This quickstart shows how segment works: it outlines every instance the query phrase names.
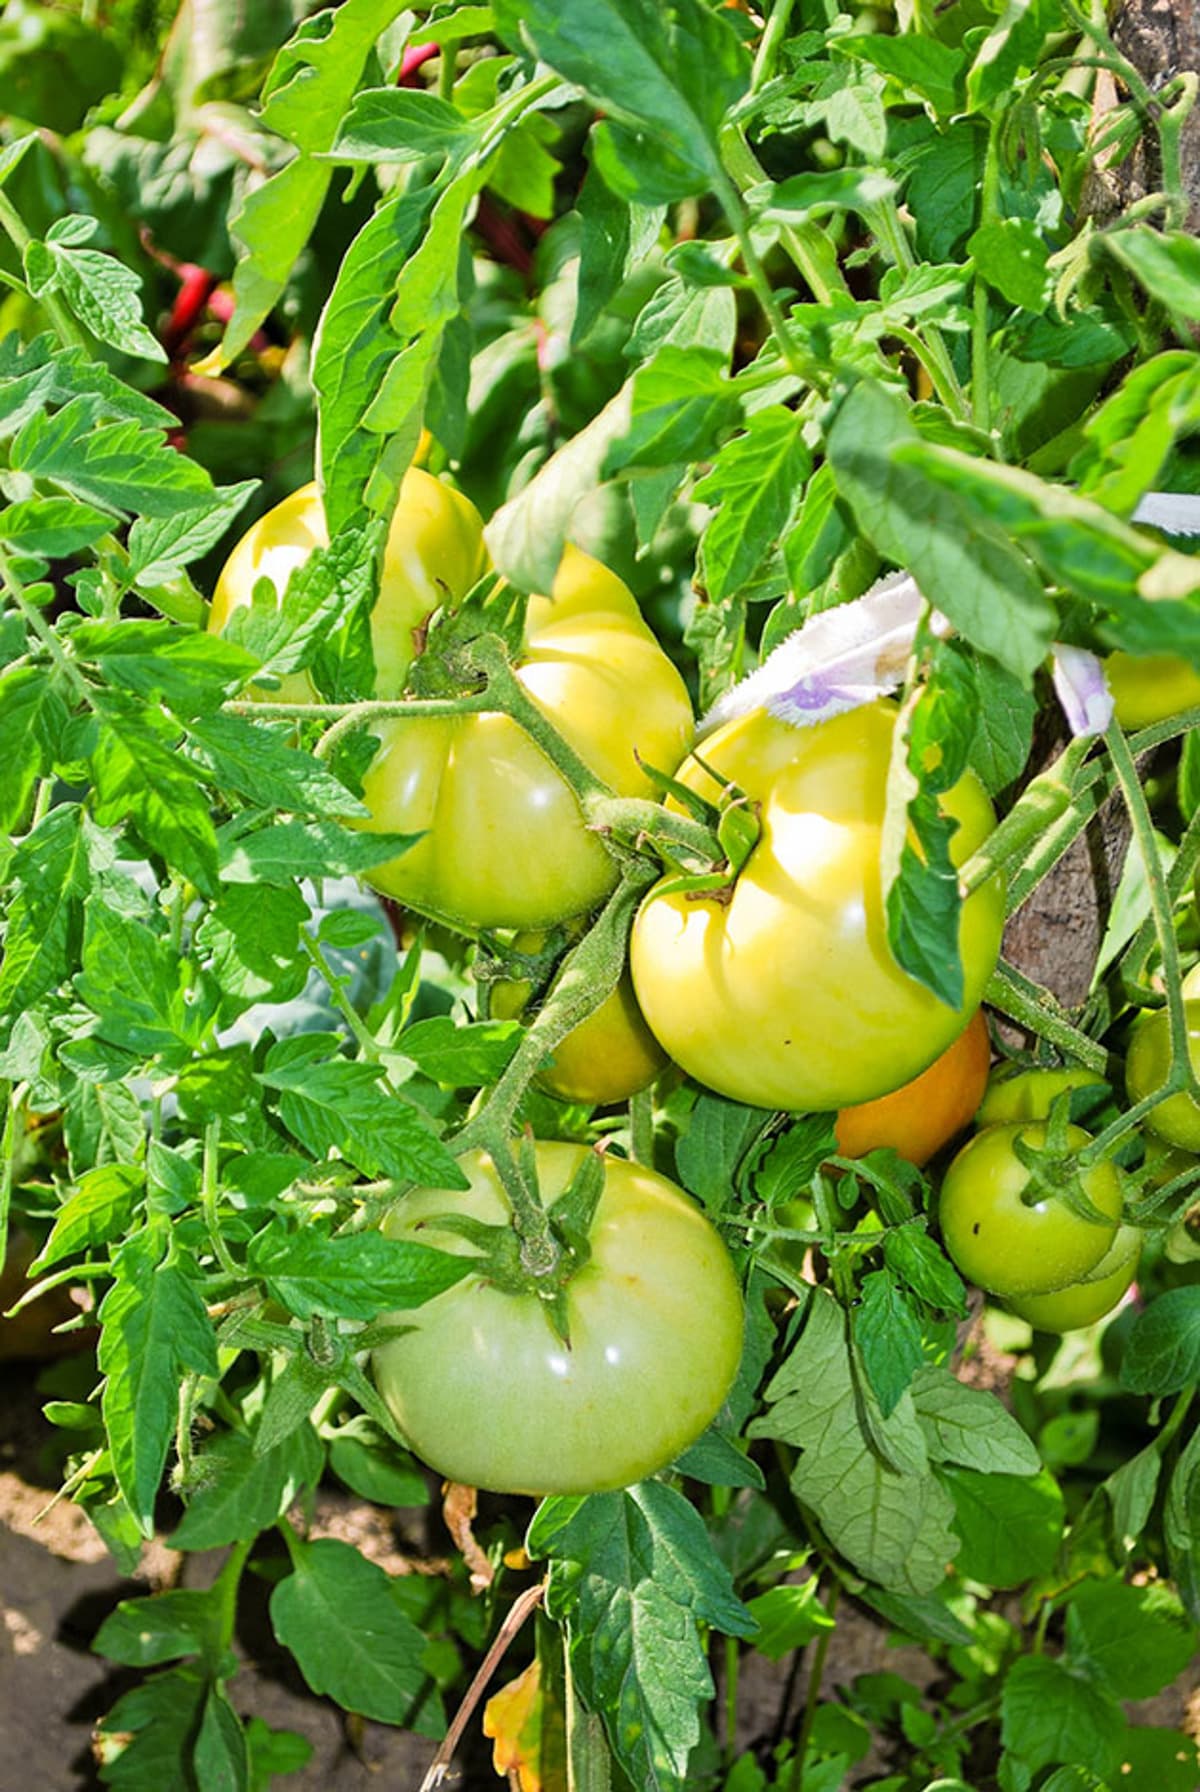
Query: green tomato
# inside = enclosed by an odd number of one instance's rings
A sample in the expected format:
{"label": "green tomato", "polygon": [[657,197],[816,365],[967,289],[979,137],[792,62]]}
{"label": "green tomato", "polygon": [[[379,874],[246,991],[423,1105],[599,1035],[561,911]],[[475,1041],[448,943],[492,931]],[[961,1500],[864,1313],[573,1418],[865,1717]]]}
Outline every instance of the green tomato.
{"label": "green tomato", "polygon": [[[1132,1029],[1126,1061],[1126,1087],[1131,1102],[1138,1102],[1162,1087],[1168,1073],[1170,1062],[1169,1018],[1165,1009],[1145,1012]],[[1169,1097],[1148,1113],[1143,1123],[1145,1129],[1168,1144],[1190,1152],[1200,1152],[1200,1103],[1185,1090]],[[1189,1057],[1194,1071],[1200,1072],[1200,997],[1192,997],[1184,1002]]]}
{"label": "green tomato", "polygon": [[1139,655],[1118,651],[1106,656],[1105,667],[1108,683],[1114,698],[1116,718],[1124,729],[1133,730],[1149,726],[1200,704],[1200,672],[1182,657],[1170,653]]}
{"label": "green tomato", "polygon": [[[538,1085],[563,1100],[598,1105],[618,1104],[652,1085],[669,1061],[642,1018],[627,970],[607,998],[560,1041],[549,1064],[535,1078]],[[492,987],[490,1010],[494,1019],[520,1018],[528,1002],[530,985],[519,981],[499,980]],[[533,935],[513,941],[518,951],[535,951],[541,936]]]}
{"label": "green tomato", "polygon": [[[447,1479],[504,1493],[581,1494],[629,1485],[668,1465],[709,1425],[726,1398],[740,1362],[744,1308],[734,1267],[718,1234],[700,1209],[676,1185],[641,1165],[605,1156],[605,1179],[590,1237],[591,1257],[566,1288],[568,1348],[552,1327],[546,1305],[535,1293],[506,1293],[481,1274],[471,1274],[415,1310],[384,1316],[405,1331],[372,1354],[376,1385],[415,1452]],[[466,1191],[420,1190],[407,1195],[383,1223],[388,1237],[417,1240],[466,1257],[478,1254],[462,1236],[439,1226],[441,1216],[464,1215],[494,1226],[509,1221],[510,1212],[491,1160],[477,1151],[460,1160],[471,1184]],[[540,1194],[547,1206],[568,1187],[586,1154],[583,1146],[539,1141],[536,1154]]]}
{"label": "green tomato", "polygon": [[[378,595],[371,617],[371,639],[376,671],[375,694],[383,699],[400,696],[418,646],[421,627],[437,607],[460,601],[487,569],[487,557],[482,538],[482,520],[469,499],[415,466],[405,473],[385,548]],[[281,601],[289,579],[328,538],[323,509],[316,484],[309,483],[275,506],[250,527],[231,552],[215,585],[208,628],[221,633],[235,611],[250,606],[257,581],[267,579]],[[306,672],[283,677],[277,690],[258,694],[289,702],[313,702],[315,693]]]}
{"label": "green tomato", "polygon": [[[808,728],[796,728],[759,709],[715,731],[676,774],[681,783],[713,801],[721,794],[714,776],[737,784],[757,809],[762,832],[731,887],[706,896],[656,886],[645,899],[632,930],[630,962],[636,995],[647,1022],[669,1055],[696,1079],[729,1098],[754,1106],[805,1111],[840,1109],[873,1100],[915,1079],[964,1031],[996,962],[1004,916],[1004,890],[998,877],[985,882],[964,904],[958,937],[965,978],[962,1007],[950,1008],[898,967],[889,949],[880,862],[896,707],[880,701]],[[981,784],[968,773],[940,803],[958,824],[949,846],[956,864],[968,857],[993,829],[993,812]]]}
{"label": "green tomato", "polygon": [[[617,882],[617,862],[586,823],[573,791],[533,741],[509,716],[486,714],[382,721],[373,726],[381,747],[364,779],[364,800],[371,812],[370,829],[421,836],[405,853],[370,872],[374,887],[413,908],[472,931],[491,928],[544,928],[587,912],[599,904]],[[525,647],[515,669],[528,694],[595,774],[621,796],[651,797],[654,788],[638,760],[670,769],[690,744],[693,714],[683,681],[645,623],[627,586],[600,563],[568,544],[550,598],[534,596],[528,605]]]}
{"label": "green tomato", "polygon": [[[1072,1211],[1065,1201],[1049,1195],[1028,1206],[1021,1199],[1030,1175],[1013,1148],[1018,1139],[1034,1147],[1044,1146],[1048,1128],[1042,1123],[991,1126],[973,1137],[949,1165],[941,1188],[939,1218],[947,1251],[962,1274],[981,1287],[1004,1298],[1046,1294],[1083,1279],[1099,1265],[1115,1238],[1123,1204],[1119,1180],[1111,1163],[1104,1161],[1087,1171],[1081,1182],[1088,1199],[1111,1223],[1092,1222]],[[1091,1141],[1080,1127],[1068,1126],[1065,1141],[1072,1152],[1079,1152]]]}
{"label": "green tomato", "polygon": [[1050,1333],[1062,1333],[1091,1326],[1111,1311],[1122,1298],[1132,1283],[1137,1270],[1143,1237],[1137,1228],[1122,1226],[1111,1246],[1089,1277],[1049,1293],[1008,1299],[1008,1304],[1012,1312],[1038,1330]]}
{"label": "green tomato", "polygon": [[975,1119],[977,1128],[1011,1122],[1048,1119],[1054,1100],[1062,1093],[1085,1087],[1105,1087],[1105,1079],[1095,1072],[1079,1067],[1016,1069],[1005,1067],[991,1078]]}

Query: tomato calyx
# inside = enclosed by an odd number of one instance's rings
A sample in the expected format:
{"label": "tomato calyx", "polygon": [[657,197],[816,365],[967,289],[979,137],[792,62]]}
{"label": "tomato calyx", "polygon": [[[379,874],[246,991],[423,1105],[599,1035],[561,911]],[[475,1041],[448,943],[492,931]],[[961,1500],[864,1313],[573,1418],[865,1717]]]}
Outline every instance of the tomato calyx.
{"label": "tomato calyx", "polygon": [[[517,1297],[533,1294],[543,1303],[549,1322],[564,1345],[570,1346],[567,1292],[574,1277],[592,1260],[590,1237],[596,1211],[604,1186],[604,1162],[600,1151],[590,1151],[582,1161],[567,1188],[544,1213],[552,1250],[540,1251],[535,1247],[543,1241],[522,1236],[518,1215],[508,1224],[493,1224],[462,1213],[448,1212],[432,1216],[421,1225],[461,1237],[478,1253],[472,1273],[499,1291]],[[520,1150],[522,1171],[536,1179],[535,1142],[527,1135]]]}
{"label": "tomato calyx", "polygon": [[497,640],[509,662],[516,661],[524,645],[527,598],[493,571],[481,577],[458,606],[445,605],[427,616],[413,636],[418,653],[409,673],[408,688],[414,696],[436,698],[476,692],[488,683],[488,666],[480,664],[479,645],[487,636]]}
{"label": "tomato calyx", "polygon": [[1040,1146],[1029,1144],[1021,1133],[1013,1139],[1012,1153],[1030,1174],[1019,1198],[1024,1207],[1038,1207],[1048,1202],[1060,1202],[1078,1217],[1094,1224],[1109,1225],[1112,1220],[1091,1201],[1085,1190],[1078,1152],[1069,1143],[1071,1092],[1064,1089],[1052,1102],[1047,1119],[1044,1143]]}
{"label": "tomato calyx", "polygon": [[[705,871],[680,867],[677,875],[658,885],[659,894],[681,893],[688,897],[705,897],[727,905],[738,876],[748,861],[761,836],[760,809],[737,784],[722,777],[694,751],[690,757],[720,788],[719,800],[714,803],[675,778],[639,759],[642,768],[664,797],[671,796],[691,819],[705,827],[713,838],[713,849]],[[676,865],[681,864],[675,852],[664,852],[663,856]]]}

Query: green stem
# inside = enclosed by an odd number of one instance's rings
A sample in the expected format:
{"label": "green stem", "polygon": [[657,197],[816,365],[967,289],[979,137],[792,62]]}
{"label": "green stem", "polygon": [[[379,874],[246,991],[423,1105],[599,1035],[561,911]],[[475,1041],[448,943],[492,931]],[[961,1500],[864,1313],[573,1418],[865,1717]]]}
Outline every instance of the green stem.
{"label": "green stem", "polygon": [[[798,223],[782,226],[779,240],[819,304],[828,304],[834,294],[848,291],[833,245],[821,227],[814,223]],[[740,127],[730,126],[722,133],[721,146],[726,167],[740,192],[763,184],[768,179]]]}
{"label": "green stem", "polygon": [[5,1083],[5,1118],[2,1138],[0,1138],[0,1271],[3,1271],[7,1252],[8,1220],[15,1175],[15,1163],[22,1109],[29,1085],[22,1082],[10,1089]]}
{"label": "green stem", "polygon": [[1063,1011],[1047,991],[1001,960],[986,987],[984,1000],[1027,1030],[1053,1044],[1068,1057],[1103,1075],[1107,1069],[1107,1055],[1103,1048],[1070,1022]]}
{"label": "green stem", "polygon": [[202,1207],[209,1239],[218,1262],[223,1270],[231,1276],[240,1277],[242,1272],[230,1252],[221,1230],[218,1208],[219,1194],[218,1154],[220,1135],[220,1117],[216,1115],[205,1128],[202,1171]]}
{"label": "green stem", "polygon": [[648,1089],[634,1094],[629,1101],[631,1156],[634,1161],[653,1169],[654,1159],[654,1118],[652,1092]]}
{"label": "green stem", "polygon": [[[32,300],[43,309],[64,347],[87,349],[87,339],[71,313],[52,292],[47,291]],[[25,250],[34,239],[5,192],[0,187],[0,224],[23,259]]]}
{"label": "green stem", "polygon": [[1190,1062],[1187,1027],[1172,902],[1155,839],[1153,823],[1128,742],[1118,722],[1114,718],[1104,736],[1122,790],[1147,880],[1154,928],[1162,962],[1166,992],[1171,1048],[1171,1064],[1165,1089],[1169,1092],[1188,1090],[1194,1098],[1200,1095],[1200,1088]]}
{"label": "green stem", "polygon": [[[991,435],[992,424],[989,357],[989,288],[982,276],[976,272],[974,283],[971,350],[972,364],[971,397],[975,426],[986,435]],[[999,217],[999,123],[994,117],[990,124],[981,189],[980,228],[997,222]]]}
{"label": "green stem", "polygon": [[802,353],[791,334],[777,296],[770,283],[753,241],[749,220],[738,189],[732,180],[722,174],[714,177],[714,192],[738,240],[748,276],[787,367],[798,380],[822,393],[829,392],[828,371],[813,358]]}
{"label": "green stem", "polygon": [[1024,862],[1029,851],[1063,815],[1069,812],[1077,797],[1076,775],[1094,744],[1090,739],[1073,739],[1054,762],[1030,782],[1009,813],[964,865],[958,881],[965,894],[970,894],[997,873]]}
{"label": "green stem", "polygon": [[1191,1406],[1197,1390],[1194,1385],[1185,1388],[1178,1394],[1171,1411],[1158,1435],[1157,1441],[1160,1451],[1168,1444],[1179,1430]]}
{"label": "green stem", "polygon": [[363,1058],[372,1063],[382,1063],[382,1055],[378,1043],[352,1005],[346,992],[345,980],[339,977],[329,963],[318,941],[303,928],[300,935],[302,948],[324,981],[338,1010],[347,1023]]}
{"label": "green stem", "polygon": [[[814,1646],[814,1654],[810,1673],[804,1714],[797,1739],[792,1781],[794,1792],[799,1792],[803,1784],[805,1762],[820,1699],[820,1688],[827,1655],[834,1632],[834,1625],[821,1633]],[[840,1582],[835,1579],[828,1595],[827,1610],[830,1617],[835,1617],[841,1590]]]}
{"label": "green stem", "polygon": [[765,26],[755,57],[751,75],[750,92],[757,92],[771,77],[779,48],[786,34],[795,0],[775,0]]}
{"label": "green stem", "polygon": [[[1194,870],[1200,861],[1200,808],[1191,817],[1166,879],[1168,899],[1173,910],[1191,886]],[[1127,987],[1137,987],[1141,981],[1156,939],[1156,919],[1152,911],[1142,924],[1126,952],[1122,962],[1122,975]]]}
{"label": "green stem", "polygon": [[732,1769],[736,1756],[736,1741],[740,1655],[738,1639],[727,1635],[724,1640],[725,1692],[724,1703],[724,1755],[726,1770]]}
{"label": "green stem", "polygon": [[452,103],[453,93],[457,71],[457,46],[454,40],[440,45],[438,76],[438,95],[445,103]]}
{"label": "green stem", "polygon": [[64,1267],[41,1278],[34,1284],[30,1285],[17,1301],[1,1315],[6,1318],[14,1317],[46,1293],[68,1282],[112,1276],[112,1263],[87,1261],[83,1263]]}
{"label": "green stem", "polygon": [[[926,332],[924,353],[921,358],[940,397],[952,414],[961,420],[966,420],[970,413],[967,399],[957,375],[949,349],[940,330],[931,325]],[[919,264],[893,198],[888,198],[870,207],[865,219],[895,266],[907,273]],[[892,330],[903,339],[911,336],[916,345],[921,341],[916,332]]]}
{"label": "green stem", "polygon": [[237,1596],[242,1574],[258,1533],[234,1544],[212,1588],[212,1593],[216,1595],[219,1618],[219,1639],[223,1650],[229,1648],[233,1640],[237,1608]]}

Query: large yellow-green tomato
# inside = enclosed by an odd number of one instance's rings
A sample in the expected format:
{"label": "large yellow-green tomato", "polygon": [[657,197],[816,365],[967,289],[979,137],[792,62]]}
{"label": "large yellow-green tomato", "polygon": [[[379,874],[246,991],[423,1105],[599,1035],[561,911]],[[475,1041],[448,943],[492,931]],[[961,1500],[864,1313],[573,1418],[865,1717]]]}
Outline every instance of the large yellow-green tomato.
{"label": "large yellow-green tomato", "polygon": [[[476,1273],[416,1309],[390,1316],[405,1332],[373,1354],[375,1383],[416,1454],[446,1478],[495,1491],[532,1494],[583,1494],[630,1485],[671,1463],[715,1418],[732,1384],[742,1354],[743,1306],[737,1278],[722,1240],[700,1209],[674,1184],[641,1165],[605,1157],[605,1179],[590,1237],[592,1256],[566,1288],[568,1348],[552,1327],[546,1306],[535,1293],[509,1294]],[[460,1160],[471,1182],[467,1191],[420,1190],[406,1196],[383,1224],[388,1236],[423,1242],[460,1255],[478,1255],[462,1236],[438,1226],[439,1217],[457,1213],[496,1226],[510,1217],[491,1159],[476,1151]],[[586,1147],[539,1141],[536,1152],[541,1197],[547,1206],[566,1189],[581,1165]]]}
{"label": "large yellow-green tomato", "polygon": [[[363,782],[373,829],[423,836],[408,851],[369,874],[374,887],[406,904],[469,929],[546,927],[595,908],[617,882],[617,863],[585,823],[573,792],[533,740],[506,714],[475,714],[456,717],[394,720],[375,725],[381,747]],[[659,768],[672,769],[690,745],[693,713],[683,681],[641,617],[636,601],[622,581],[599,562],[568,544],[550,597],[531,597],[517,675],[531,698],[591,769],[621,796],[650,796],[654,791],[636,756]]]}
{"label": "large yellow-green tomato", "polygon": [[1111,1247],[1088,1278],[1046,1294],[1025,1296],[1007,1301],[1011,1311],[1038,1330],[1050,1333],[1062,1333],[1091,1326],[1111,1311],[1122,1298],[1132,1283],[1138,1266],[1143,1236],[1137,1228],[1121,1227]]}
{"label": "large yellow-green tomato", "polygon": [[1200,704],[1200,672],[1180,656],[1169,654],[1136,655],[1116,650],[1104,662],[1108,684],[1114,698],[1116,718],[1124,729],[1133,730],[1149,726]]}
{"label": "large yellow-green tomato", "polygon": [[[371,637],[376,669],[375,694],[383,699],[400,696],[418,644],[413,635],[438,606],[459,602],[487,569],[481,518],[469,499],[419,468],[410,468],[405,474],[386,545],[377,600],[371,618]],[[257,580],[267,578],[282,597],[290,576],[316,549],[329,543],[324,514],[315,482],[297,490],[255,522],[232,550],[213,593],[209,630],[222,631],[234,610],[250,605]],[[281,701],[312,701],[313,691],[305,673],[285,677],[274,695]]]}
{"label": "large yellow-green tomato", "polygon": [[[1075,1213],[1062,1198],[1047,1193],[1031,1205],[1022,1200],[1030,1175],[1013,1147],[1017,1139],[1035,1148],[1045,1146],[1047,1125],[1014,1123],[992,1126],[974,1136],[954,1158],[944,1177],[940,1196],[939,1221],[946,1249],[962,1275],[982,1288],[1007,1299],[1046,1294],[1082,1280],[1096,1270],[1115,1240],[1122,1207],[1120,1183],[1112,1164],[1104,1160],[1085,1172],[1081,1184],[1091,1204],[1109,1219],[1104,1224]],[[1066,1147],[1077,1153],[1091,1142],[1088,1134],[1078,1126],[1067,1127]]]}
{"label": "large yellow-green tomato", "polygon": [[[731,888],[712,895],[651,890],[634,922],[630,961],[636,995],[646,1020],[668,1054],[698,1080],[727,1097],[761,1107],[800,1110],[837,1109],[872,1100],[916,1078],[963,1032],[997,960],[1004,915],[1003,888],[993,879],[972,894],[963,907],[959,938],[965,985],[962,1008],[950,1009],[896,965],[888,945],[880,862],[886,784],[896,709],[878,702],[809,728],[796,729],[760,710],[732,721],[712,734],[677,774],[682,783],[714,801],[721,792],[710,771],[737,784],[757,808],[762,833]],[[967,774],[942,802],[959,823],[951,847],[959,864],[989,835],[995,817],[979,781]]]}
{"label": "large yellow-green tomato", "polygon": [[[1170,1068],[1169,1016],[1165,1009],[1143,1013],[1132,1031],[1126,1061],[1126,1085],[1130,1100],[1135,1103],[1147,1097],[1164,1084]],[[1190,1152],[1200,1152],[1200,1103],[1185,1090],[1170,1096],[1147,1114],[1143,1123],[1144,1128],[1168,1144]],[[1193,1070],[1200,1073],[1200,997],[1192,996],[1184,1001],[1188,1051]]]}
{"label": "large yellow-green tomato", "polygon": [[[555,1049],[551,1063],[536,1075],[537,1084],[564,1100],[601,1105],[620,1103],[650,1086],[666,1066],[667,1058],[642,1018],[627,971],[623,972],[613,992],[581,1023],[567,1034]],[[528,999],[529,985],[518,981],[500,981],[492,987],[491,1014],[499,1019],[520,1017]]]}

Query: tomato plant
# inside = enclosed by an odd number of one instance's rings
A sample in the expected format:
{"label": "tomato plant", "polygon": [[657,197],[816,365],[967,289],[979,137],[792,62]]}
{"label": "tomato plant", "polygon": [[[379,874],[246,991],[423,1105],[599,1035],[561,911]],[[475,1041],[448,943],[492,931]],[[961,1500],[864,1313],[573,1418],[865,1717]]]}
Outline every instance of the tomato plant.
{"label": "tomato plant", "polygon": [[[1061,1188],[1033,1185],[1029,1169],[1016,1148],[1020,1144],[1035,1148],[1047,1144],[1046,1125],[1017,1123],[994,1125],[975,1135],[954,1158],[943,1179],[939,1205],[939,1222],[948,1252],[962,1273],[991,1293],[1019,1297],[1048,1294],[1084,1279],[1100,1263],[1113,1243],[1122,1208],[1121,1187],[1112,1165],[1104,1161],[1083,1172],[1079,1184],[1086,1199],[1108,1223],[1092,1219],[1072,1209]],[[1068,1127],[1063,1141],[1068,1152],[1077,1153],[1091,1141],[1082,1128]]]}
{"label": "tomato plant", "polygon": [[[109,1604],[94,1645],[120,1671],[95,1737],[95,1775],[122,1792],[266,1792],[329,1742],[328,1706],[289,1699],[295,1734],[271,1728],[275,1669],[364,1722],[382,1784],[486,1783],[485,1731],[501,1778],[665,1792],[1195,1790],[1200,1760],[1183,1727],[1200,1641],[1200,1158],[1155,1133],[1187,1135],[1200,831],[1200,391],[1195,74],[1179,65],[1194,5],[904,1],[374,0],[8,0],[0,30],[0,1244],[11,1244],[0,1350],[48,1353],[4,1382],[5,1475],[35,1451],[129,1584],[153,1539],[185,1560],[178,1588]],[[30,1783],[65,1783],[85,1703],[68,1570],[49,1614],[0,1563],[12,1639],[0,1693]],[[1000,1054],[972,1145],[945,1149],[987,1067],[979,1001]],[[910,1644],[885,1675],[858,1672],[888,1634]],[[531,975],[519,1021],[487,982]]]}
{"label": "tomato plant", "polygon": [[836,1123],[837,1149],[842,1156],[857,1157],[881,1147],[890,1147],[911,1163],[921,1166],[968,1125],[974,1116],[987,1083],[991,1053],[990,1037],[983,1011],[978,1009],[957,1039],[920,1076],[873,1101],[839,1111]]}
{"label": "tomato plant", "polygon": [[[487,569],[481,518],[467,497],[415,466],[404,477],[385,546],[378,592],[370,617],[376,694],[383,698],[399,696],[418,648],[421,628],[436,607],[458,603]],[[329,545],[324,512],[315,482],[298,489],[251,525],[232,550],[214,587],[208,627],[222,632],[233,615],[251,605],[258,580],[267,580],[280,603],[291,575],[308,563],[315,549]],[[310,679],[299,673],[281,679],[277,694],[280,701],[303,701],[313,696]]]}
{"label": "tomato plant", "polygon": [[[394,898],[470,928],[541,928],[583,913],[597,904],[617,881],[617,863],[585,824],[576,795],[537,745],[507,714],[482,714],[441,719],[409,718],[377,724],[381,747],[364,780],[364,796],[376,830],[420,836],[403,854],[371,872],[374,886]],[[537,707],[597,777],[623,796],[649,795],[652,787],[638,760],[673,767],[691,740],[692,710],[681,678],[652,635],[625,584],[591,557],[568,547],[550,597],[531,598],[516,676]]]}
{"label": "tomato plant", "polygon": [[[648,1025],[670,1056],[703,1083],[728,1097],[762,1107],[829,1110],[876,1099],[918,1075],[961,1033],[995,964],[1003,915],[1003,889],[997,880],[982,887],[963,905],[960,944],[964,966],[963,1003],[952,1009],[900,970],[888,945],[879,857],[895,710],[878,704],[853,711],[799,734],[761,710],[730,724],[705,740],[700,758],[686,762],[677,775],[686,788],[714,797],[716,779],[732,780],[758,809],[762,835],[731,886],[708,897],[686,890],[651,891],[635,922],[629,955],[635,991]],[[960,863],[987,837],[994,817],[978,782],[968,774],[944,800],[945,811],[957,824],[950,849]]]}
{"label": "tomato plant", "polygon": [[[711,1224],[679,1188],[644,1167],[609,1157],[589,1239],[590,1256],[567,1283],[563,1330],[560,1336],[535,1285],[514,1293],[485,1274],[470,1274],[414,1312],[394,1315],[402,1334],[374,1352],[374,1379],[415,1452],[449,1479],[504,1492],[585,1494],[638,1482],[672,1462],[716,1416],[737,1371],[742,1341],[742,1300],[729,1255]],[[487,1226],[506,1226],[510,1214],[495,1167],[478,1154],[464,1163],[470,1186],[459,1194],[433,1189],[412,1191],[384,1224],[389,1237],[432,1243],[454,1253],[473,1255],[472,1244],[442,1221],[464,1219]],[[586,1155],[583,1147],[542,1142],[536,1152],[538,1187],[551,1212]]]}

